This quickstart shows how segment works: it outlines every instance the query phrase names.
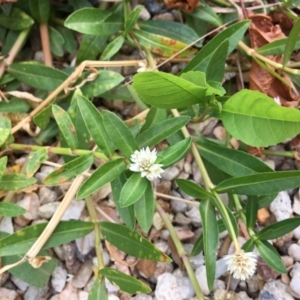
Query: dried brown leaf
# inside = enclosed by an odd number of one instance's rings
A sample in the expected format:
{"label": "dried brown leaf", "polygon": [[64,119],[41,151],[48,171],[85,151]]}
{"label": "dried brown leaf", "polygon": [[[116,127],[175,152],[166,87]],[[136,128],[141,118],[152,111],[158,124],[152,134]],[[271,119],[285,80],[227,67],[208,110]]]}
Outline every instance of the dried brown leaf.
{"label": "dried brown leaf", "polygon": [[182,8],[187,11],[186,12],[190,13],[194,10],[199,6],[199,1],[197,0],[164,0],[164,3],[167,7],[172,8]]}

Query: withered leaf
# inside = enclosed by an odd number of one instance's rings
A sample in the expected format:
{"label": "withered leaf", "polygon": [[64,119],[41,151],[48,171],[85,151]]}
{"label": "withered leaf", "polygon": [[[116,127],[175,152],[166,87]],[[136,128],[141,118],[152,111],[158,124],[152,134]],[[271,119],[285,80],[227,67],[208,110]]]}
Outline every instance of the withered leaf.
{"label": "withered leaf", "polygon": [[186,12],[190,13],[195,9],[199,6],[198,5],[199,1],[197,0],[164,0],[164,3],[167,7],[172,8],[176,8],[180,7],[184,9]]}

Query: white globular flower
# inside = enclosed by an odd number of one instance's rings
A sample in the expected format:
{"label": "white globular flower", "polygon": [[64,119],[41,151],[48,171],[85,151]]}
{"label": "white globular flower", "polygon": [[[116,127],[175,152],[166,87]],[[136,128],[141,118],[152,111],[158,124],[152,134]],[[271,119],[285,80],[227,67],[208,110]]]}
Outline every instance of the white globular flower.
{"label": "white globular flower", "polygon": [[142,148],[140,151],[136,150],[131,156],[131,158],[132,164],[130,164],[129,169],[134,172],[141,172],[141,176],[146,178],[151,181],[152,180],[156,178],[161,178],[160,174],[164,171],[161,167],[164,165],[160,164],[155,164],[157,157],[156,149],[150,150],[149,147],[145,147],[147,148]]}
{"label": "white globular flower", "polygon": [[256,254],[252,252],[245,252],[242,249],[235,252],[235,253],[231,255],[227,255],[224,257],[227,262],[227,270],[232,274],[235,279],[245,280],[253,276],[256,270],[257,258]]}

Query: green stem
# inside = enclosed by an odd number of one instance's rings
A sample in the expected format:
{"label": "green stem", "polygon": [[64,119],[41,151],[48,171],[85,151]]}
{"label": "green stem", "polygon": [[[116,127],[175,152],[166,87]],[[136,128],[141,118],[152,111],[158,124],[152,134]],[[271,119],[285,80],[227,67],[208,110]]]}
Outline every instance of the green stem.
{"label": "green stem", "polygon": [[95,242],[95,247],[98,264],[98,268],[101,269],[105,267],[104,265],[103,256],[103,250],[101,240],[101,234],[99,222],[98,218],[93,201],[91,197],[89,196],[85,198],[85,199],[89,215],[90,215],[91,222],[95,223],[94,224]]}
{"label": "green stem", "polygon": [[263,149],[261,150],[263,154],[271,156],[278,156],[290,158],[295,158],[295,151],[279,151]]}
{"label": "green stem", "polygon": [[11,64],[14,60],[16,56],[19,52],[26,40],[30,32],[31,28],[32,27],[29,27],[20,32],[20,33],[17,39],[11,49],[7,57],[2,63],[0,67],[0,79],[1,79],[4,73],[7,66]]}
{"label": "green stem", "polygon": [[204,300],[204,296],[201,290],[197,279],[191,265],[186,252],[182,244],[179,239],[175,230],[168,216],[156,201],[156,209],[159,213],[164,222],[165,226],[168,230],[173,241],[177,251],[184,264],[192,284],[195,291],[196,295],[199,300]]}

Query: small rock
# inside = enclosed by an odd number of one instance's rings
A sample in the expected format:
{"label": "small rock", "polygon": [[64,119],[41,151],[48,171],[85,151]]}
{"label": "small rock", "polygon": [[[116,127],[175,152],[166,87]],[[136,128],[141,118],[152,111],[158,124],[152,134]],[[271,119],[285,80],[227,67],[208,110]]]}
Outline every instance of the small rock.
{"label": "small rock", "polygon": [[192,164],[193,175],[193,179],[195,182],[196,183],[200,185],[203,184],[203,180],[202,175],[200,172],[199,168],[195,160],[194,160]]}
{"label": "small rock", "polygon": [[187,225],[191,223],[193,221],[190,218],[186,217],[183,213],[179,212],[180,213],[177,213],[174,219],[174,222],[179,224],[182,225]]}
{"label": "small rock", "polygon": [[145,278],[148,278],[154,274],[156,267],[156,262],[151,260],[142,259],[138,261],[138,262],[135,266],[137,270],[138,270],[140,275]]}
{"label": "small rock", "polygon": [[161,175],[164,180],[171,181],[173,180],[179,175],[180,171],[179,169],[174,166],[171,166],[164,170],[164,171]]}
{"label": "small rock", "polygon": [[[240,246],[241,248],[243,245],[246,241],[247,240],[243,237],[239,236],[237,237],[238,243]],[[232,254],[236,252],[236,251],[233,241],[230,245],[230,246],[228,250],[228,254]]]}
{"label": "small rock", "polygon": [[[106,250],[104,249],[103,248],[102,254],[104,266],[108,266],[110,262],[110,257]],[[93,260],[93,265],[97,267],[98,267],[98,262],[97,257],[94,257]]]}
{"label": "small rock", "polygon": [[79,220],[80,217],[82,212],[83,211],[85,206],[85,202],[82,200],[72,200],[71,204],[70,204],[65,213],[61,219],[62,220],[71,220],[71,219],[75,220]]}
{"label": "small rock", "polygon": [[159,14],[154,16],[153,19],[154,20],[163,20],[170,21],[174,21],[174,16],[170,13],[166,12],[166,13]]}
{"label": "small rock", "polygon": [[44,62],[44,55],[43,51],[36,51],[34,54],[34,61],[37,61]]}
{"label": "small rock", "polygon": [[137,294],[136,296],[131,298],[133,300],[150,300],[154,299],[149,295],[143,294]]}
{"label": "small rock", "polygon": [[299,215],[300,215],[300,204],[299,193],[299,189],[297,194],[295,194],[293,201],[294,199],[293,206],[293,212]]}
{"label": "small rock", "polygon": [[298,240],[300,239],[300,226],[297,227],[297,228],[293,230],[293,237]]}
{"label": "small rock", "polygon": [[92,262],[90,261],[86,261],[88,262],[83,263],[76,275],[73,277],[72,281],[72,285],[77,288],[81,288],[85,287],[86,284],[90,278],[93,272],[92,266],[93,266]]}
{"label": "small rock", "polygon": [[[54,300],[79,300],[78,292],[76,288],[73,286],[71,282],[68,282],[65,287],[61,293],[59,294],[60,298]],[[33,300],[32,298],[31,300]]]}
{"label": "small rock", "polygon": [[271,169],[275,170],[276,165],[274,160],[269,159],[265,159],[263,160]]}
{"label": "small rock", "polygon": [[291,272],[290,273],[291,277],[298,276],[300,277],[300,263],[296,262]]}
{"label": "small rock", "polygon": [[78,295],[79,296],[79,300],[88,300],[89,293],[85,291],[80,291]]}
{"label": "small rock", "polygon": [[[11,277],[11,281],[15,284],[17,288],[23,292],[25,292],[29,285],[29,284],[16,277],[12,275]],[[1,296],[1,292],[0,294]]]}
{"label": "small rock", "polygon": [[55,170],[55,168],[50,166],[47,166],[43,165],[40,170],[40,172],[37,172],[34,177],[38,180],[39,183],[43,183],[42,182],[45,178],[47,176]]}
{"label": "small rock", "polygon": [[119,291],[119,288],[114,285],[109,281],[105,278],[105,282],[106,288],[109,294],[110,293],[111,293]]}
{"label": "small rock", "polygon": [[139,15],[139,19],[140,19],[144,21],[146,21],[150,19],[151,17],[150,13],[148,11],[145,7],[143,7]]}
{"label": "small rock", "polygon": [[78,251],[79,249],[80,254],[84,256],[88,254],[95,246],[95,234],[93,230],[92,232],[88,234],[83,237],[76,239],[75,241]]}
{"label": "small rock", "polygon": [[1,221],[0,222],[0,231],[3,232],[10,234],[14,233],[14,229],[12,219],[11,217],[3,217]]}
{"label": "small rock", "polygon": [[213,133],[218,140],[226,141],[226,134],[227,136],[225,128],[222,126],[218,126],[214,128]]}
{"label": "small rock", "polygon": [[191,220],[194,226],[199,227],[202,223],[202,222],[199,210],[196,206],[193,206],[190,210],[185,213]]}
{"label": "small rock", "polygon": [[145,3],[145,5],[148,11],[152,14],[159,14],[157,13],[161,12],[162,6],[163,8],[163,3],[157,2],[154,0],[146,0]]}
{"label": "small rock", "polygon": [[192,166],[190,162],[185,161],[184,164],[184,171],[189,174],[192,174],[193,170],[192,172]]}
{"label": "small rock", "polygon": [[57,266],[52,273],[51,282],[53,288],[56,292],[60,292],[63,290],[66,283],[67,277],[67,270],[61,266]]}
{"label": "small rock", "polygon": [[[10,276],[11,275],[7,272],[3,272],[5,273],[1,274],[0,279],[0,287],[4,285]],[[1,296],[1,292],[0,294]]]}
{"label": "small rock", "polygon": [[300,247],[299,245],[294,243],[293,245],[292,243],[288,249],[288,253],[295,261],[300,262]]}
{"label": "small rock", "polygon": [[[48,285],[47,287],[43,289],[44,288],[39,288],[31,286],[29,286],[24,295],[24,300],[32,300],[43,299],[43,298],[47,292],[48,288]],[[1,296],[1,292],[0,294]]]}
{"label": "small rock", "polygon": [[7,300],[14,300],[16,299],[18,295],[16,291],[4,288],[0,288],[0,297],[1,297],[0,299]]}
{"label": "small rock", "polygon": [[177,229],[176,230],[177,235],[180,240],[181,241],[182,241],[192,238],[194,235],[195,234],[191,231],[192,230],[179,228]]}
{"label": "small rock", "polygon": [[109,294],[108,296],[108,300],[120,300],[120,298],[113,294]]}
{"label": "small rock", "polygon": [[270,217],[270,214],[266,208],[262,208],[258,210],[257,215],[258,223],[261,225],[266,225],[266,224]]}
{"label": "small rock", "polygon": [[161,181],[163,182],[159,182],[156,186],[156,190],[159,194],[160,193],[168,195],[170,194],[171,188],[172,183],[169,181]]}
{"label": "small rock", "polygon": [[[185,212],[187,209],[187,203],[181,201],[175,200],[171,200],[171,205],[174,212]],[[175,191],[171,191],[171,195],[175,197],[181,198],[182,200],[182,196],[178,193]]]}
{"label": "small rock", "polygon": [[189,278],[185,277],[181,277],[183,278],[178,278],[178,282],[182,297],[182,299],[188,299],[194,296],[195,293],[191,282]]}
{"label": "small rock", "polygon": [[42,186],[39,190],[38,195],[39,195],[40,203],[42,204],[46,204],[55,201],[57,198],[57,193],[54,191],[44,186]]}
{"label": "small rock", "polygon": [[[189,260],[193,269],[195,270],[201,266],[204,265],[205,260],[204,259],[203,252],[201,252],[197,255],[195,256],[191,256],[190,255]],[[183,244],[184,249],[186,250],[187,254],[190,254],[192,251],[194,245],[190,244]]]}
{"label": "small rock", "polygon": [[285,220],[286,219],[290,218],[290,217],[292,213],[291,200],[287,192],[283,191],[282,193],[281,191],[270,205],[270,209],[273,214],[274,214],[277,221]]}
{"label": "small rock", "polygon": [[160,240],[154,243],[154,244],[156,248],[157,248],[164,253],[169,254],[170,252],[169,246],[167,242],[162,240]]}
{"label": "small rock", "polygon": [[286,292],[285,286],[284,284],[279,282],[280,281],[274,281],[273,279],[273,281],[266,283],[263,288],[260,292],[259,295],[258,300],[276,300],[280,299],[289,300],[294,300],[294,299],[291,295]]}
{"label": "small rock", "polygon": [[257,276],[255,275],[256,276],[252,276],[252,277],[247,279],[246,282],[247,282],[248,290],[246,290],[250,293],[256,293],[259,289],[259,280]]}
{"label": "small rock", "polygon": [[182,300],[182,296],[180,287],[179,286],[177,278],[173,275],[169,273],[164,273],[158,277],[157,286],[156,285],[155,295],[157,299],[158,300],[171,300],[169,299],[176,300]]}
{"label": "small rock", "polygon": [[[242,292],[237,293],[235,298],[233,299],[246,300],[251,300],[253,299],[249,297],[245,291],[240,291]],[[267,298],[263,300],[268,300]]]}
{"label": "small rock", "polygon": [[281,256],[282,261],[285,267],[288,268],[293,265],[294,262],[292,257],[288,256],[284,255],[286,256]]}
{"label": "small rock", "polygon": [[51,218],[58,208],[61,202],[56,201],[54,202],[50,202],[39,207],[38,212],[39,216],[42,218],[49,219]]}
{"label": "small rock", "polygon": [[158,279],[159,276],[165,273],[172,273],[174,268],[172,264],[170,263],[158,262],[157,261],[156,266],[153,276],[150,278],[151,282],[156,283]]}

